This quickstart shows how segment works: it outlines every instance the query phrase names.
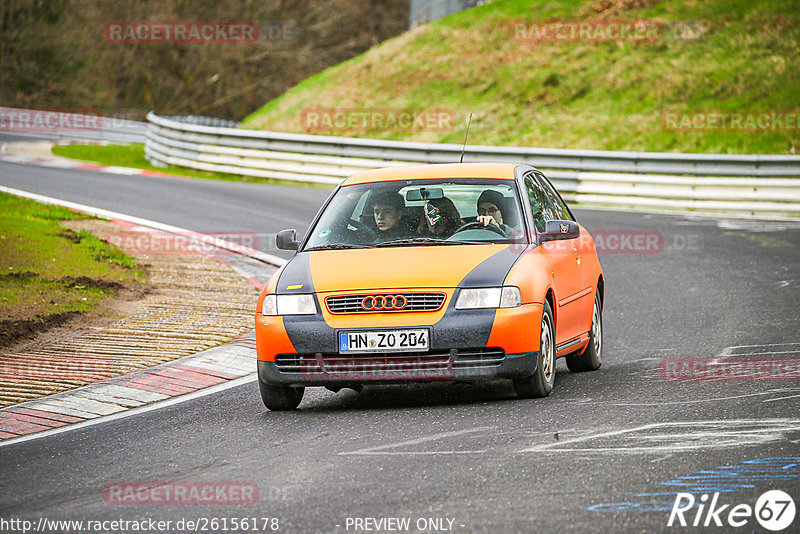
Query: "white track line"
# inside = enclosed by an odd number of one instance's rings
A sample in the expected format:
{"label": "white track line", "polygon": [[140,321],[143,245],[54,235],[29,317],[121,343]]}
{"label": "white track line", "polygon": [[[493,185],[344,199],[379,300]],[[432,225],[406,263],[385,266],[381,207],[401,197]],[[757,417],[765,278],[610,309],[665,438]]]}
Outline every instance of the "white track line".
{"label": "white track line", "polygon": [[[205,235],[198,232],[137,217],[87,205],[66,201],[0,185],[0,191],[48,204],[55,205],[84,212],[102,218],[120,220],[134,224],[176,234],[195,234],[199,236]],[[244,254],[241,246],[224,240],[216,239],[215,245],[221,248],[257,259],[276,266],[283,266],[287,261],[285,259],[256,250],[249,250]]]}
{"label": "white track line", "polygon": [[399,442],[347,452],[340,452],[339,455],[419,455],[442,454],[472,454],[486,452],[482,450],[480,451],[402,451],[390,452],[385,449],[389,449],[410,446],[446,438],[458,436],[465,434],[493,430],[495,427],[475,427],[477,428],[439,433],[406,441]]}
{"label": "white track line", "polygon": [[772,402],[789,399],[794,398],[799,398],[800,394],[796,395],[794,395],[783,397],[782,397],[771,399],[763,400],[762,402],[766,403],[767,402]]}
{"label": "white track line", "polygon": [[656,402],[640,403],[628,402],[616,403],[608,402],[611,404],[618,407],[631,406],[652,406],[675,405],[680,405],[702,403],[723,401],[769,395],[775,393],[793,391],[793,388],[787,389],[775,389],[761,392],[722,397],[666,402]]}
{"label": "white track line", "polygon": [[[565,446],[598,439],[609,438],[651,430],[686,428],[693,437],[714,436],[749,436],[762,434],[773,435],[800,431],[800,419],[773,419],[753,420],[743,419],[734,420],[689,421],[654,423],[631,428],[615,430],[582,436],[571,439],[539,445],[519,450],[520,453],[551,451],[563,453],[568,452],[678,452],[682,450],[694,450],[713,447],[692,442],[687,446],[673,443],[668,446],[652,446],[636,447],[628,446],[585,448],[574,448]],[[654,435],[652,439],[669,439],[672,434]],[[741,427],[750,425],[761,428],[742,430],[736,429],[737,425]],[[641,437],[633,436],[633,440],[644,441]],[[673,434],[679,437],[688,433],[684,432]],[[709,428],[705,431],[697,431],[698,427]],[[750,445],[755,443],[744,443],[744,445]]]}
{"label": "white track line", "polygon": [[251,374],[193,392],[184,394],[165,400],[130,409],[110,415],[102,416],[68,425],[21,436],[0,441],[0,448],[10,445],[79,429],[136,415],[163,408],[233,388],[256,380],[256,372]]}

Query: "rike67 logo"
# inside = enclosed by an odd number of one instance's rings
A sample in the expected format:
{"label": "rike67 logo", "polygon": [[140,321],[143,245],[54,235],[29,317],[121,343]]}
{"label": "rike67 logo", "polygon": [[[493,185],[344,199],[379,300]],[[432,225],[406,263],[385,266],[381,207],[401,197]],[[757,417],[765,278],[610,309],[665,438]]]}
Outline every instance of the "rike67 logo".
{"label": "rike67 logo", "polygon": [[692,493],[678,493],[674,502],[667,525],[671,527],[676,526],[708,527],[710,526],[739,528],[750,524],[749,532],[754,528],[751,522],[753,518],[765,529],[776,532],[785,530],[793,524],[796,513],[796,506],[791,496],[782,490],[769,490],[759,497],[754,506],[744,503],[734,504],[723,504],[719,502],[720,493],[715,493],[711,496],[704,494],[698,499]]}

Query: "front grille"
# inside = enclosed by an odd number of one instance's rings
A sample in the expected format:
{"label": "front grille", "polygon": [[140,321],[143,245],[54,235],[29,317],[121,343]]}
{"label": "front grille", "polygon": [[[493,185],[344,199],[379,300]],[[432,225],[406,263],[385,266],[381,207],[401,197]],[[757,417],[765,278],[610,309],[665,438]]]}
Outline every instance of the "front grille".
{"label": "front grille", "polygon": [[504,349],[494,348],[485,348],[483,349],[465,349],[458,351],[457,357],[454,363],[454,367],[464,369],[476,368],[497,367],[501,366],[505,357]]}
{"label": "front grille", "polygon": [[[328,309],[332,314],[375,313],[429,311],[434,311],[440,309],[445,300],[445,293],[383,293],[381,294],[365,294],[332,296],[326,297],[325,302]],[[407,303],[400,309],[364,309],[362,304],[367,297],[375,297],[379,299],[397,297],[403,297]]]}
{"label": "front grille", "polygon": [[298,373],[308,376],[328,376],[335,377],[344,373],[353,378],[407,378],[433,376],[444,376],[456,369],[482,369],[502,366],[505,356],[504,350],[498,348],[477,348],[449,351],[414,352],[400,353],[380,353],[348,354],[328,353],[306,354],[278,354],[274,362],[281,373]]}

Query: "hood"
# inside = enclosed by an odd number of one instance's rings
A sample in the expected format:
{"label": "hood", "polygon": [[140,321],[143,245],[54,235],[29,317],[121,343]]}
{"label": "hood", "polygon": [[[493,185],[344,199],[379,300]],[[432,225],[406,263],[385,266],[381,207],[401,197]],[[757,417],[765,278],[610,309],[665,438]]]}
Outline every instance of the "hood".
{"label": "hood", "polygon": [[497,286],[502,284],[507,274],[521,253],[521,249],[512,245],[462,245],[376,248],[303,252],[295,256],[286,266],[280,276],[277,289],[278,293],[296,292],[300,293],[357,290],[372,290],[410,288],[441,288]]}

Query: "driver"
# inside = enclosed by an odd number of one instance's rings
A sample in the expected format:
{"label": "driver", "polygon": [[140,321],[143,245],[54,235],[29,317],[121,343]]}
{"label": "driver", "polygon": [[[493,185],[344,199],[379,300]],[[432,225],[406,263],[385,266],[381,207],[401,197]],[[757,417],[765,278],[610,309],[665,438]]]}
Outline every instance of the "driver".
{"label": "driver", "polygon": [[373,199],[373,214],[375,223],[378,230],[377,235],[377,241],[382,242],[404,237],[406,232],[401,222],[403,217],[405,206],[405,202],[402,196],[398,193],[386,191],[375,195]]}
{"label": "driver", "polygon": [[485,190],[479,197],[477,201],[477,211],[478,213],[477,222],[483,223],[484,226],[493,225],[501,229],[508,235],[513,230],[503,222],[503,211],[506,205],[505,200],[502,194],[494,190]]}

